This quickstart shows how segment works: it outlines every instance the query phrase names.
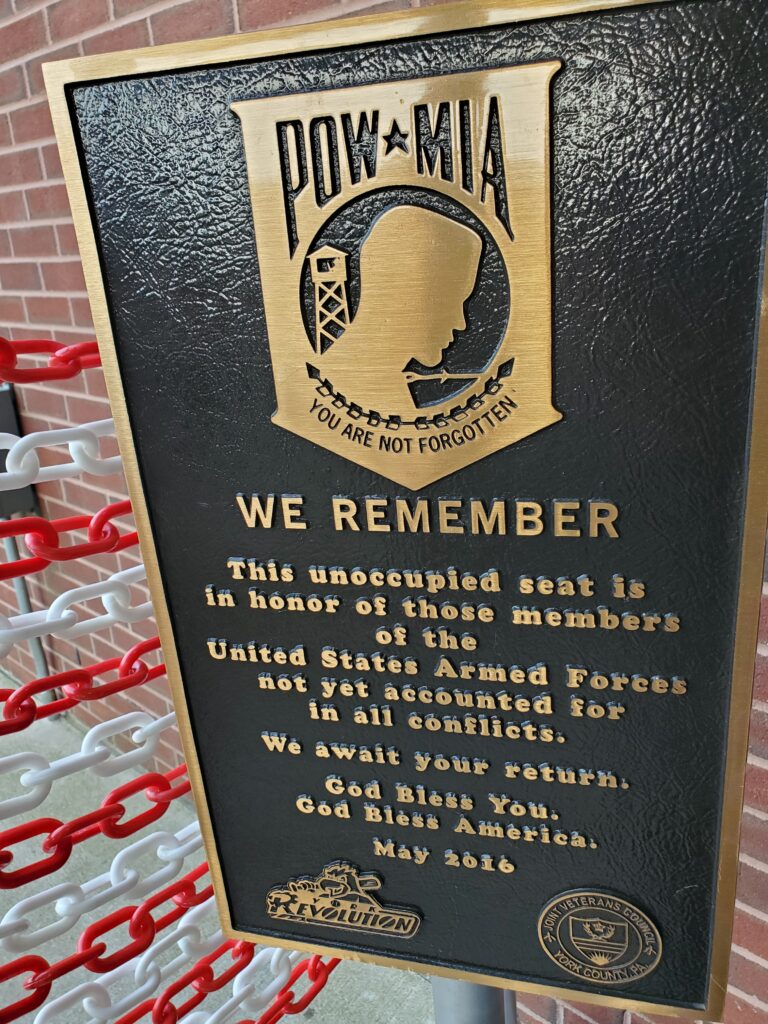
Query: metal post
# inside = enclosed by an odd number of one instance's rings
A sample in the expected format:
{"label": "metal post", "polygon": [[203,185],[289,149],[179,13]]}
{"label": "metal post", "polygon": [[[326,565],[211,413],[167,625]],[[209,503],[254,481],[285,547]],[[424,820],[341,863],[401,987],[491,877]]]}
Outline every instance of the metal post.
{"label": "metal post", "polygon": [[[44,678],[49,674],[46,656],[41,641],[39,637],[33,637],[28,642],[34,661],[36,674],[40,678]],[[19,576],[13,579],[13,584],[20,613],[29,613],[32,609],[27,584],[23,576]],[[19,550],[15,537],[7,537],[2,541],[7,561],[12,562],[19,558]],[[43,697],[43,703],[52,700],[51,696]],[[7,517],[0,516],[0,522],[5,522]]]}
{"label": "metal post", "polygon": [[435,1019],[435,1024],[517,1024],[516,1001],[515,993],[496,988],[433,976],[432,983]]}
{"label": "metal post", "polygon": [[507,990],[504,993],[505,1020],[505,1024],[518,1024],[517,1007],[517,999],[516,992]]}

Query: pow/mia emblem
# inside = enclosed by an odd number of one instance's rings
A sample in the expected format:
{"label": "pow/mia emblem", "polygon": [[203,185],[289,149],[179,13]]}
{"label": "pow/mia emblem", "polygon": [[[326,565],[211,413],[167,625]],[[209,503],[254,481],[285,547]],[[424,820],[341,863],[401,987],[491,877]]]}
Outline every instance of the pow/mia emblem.
{"label": "pow/mia emblem", "polygon": [[549,902],[539,917],[539,940],[545,952],[563,970],[593,984],[627,984],[645,977],[657,967],[661,957],[661,937],[654,923],[639,909],[620,897],[598,892],[579,891],[562,894]]}
{"label": "pow/mia emblem", "polygon": [[273,422],[349,460],[415,490],[557,422],[562,416],[552,405],[549,167],[549,113],[551,81],[561,63],[552,61],[518,67],[239,102],[232,105],[242,124],[277,405]]}
{"label": "pow/mia emblem", "polygon": [[381,887],[381,879],[373,872],[360,873],[356,867],[342,860],[326,866],[317,877],[308,876],[290,880],[287,884],[276,886],[268,891],[266,899],[268,915],[275,919],[358,931],[386,933],[404,938],[414,937],[421,923],[421,917],[415,910],[381,903],[372,893]]}

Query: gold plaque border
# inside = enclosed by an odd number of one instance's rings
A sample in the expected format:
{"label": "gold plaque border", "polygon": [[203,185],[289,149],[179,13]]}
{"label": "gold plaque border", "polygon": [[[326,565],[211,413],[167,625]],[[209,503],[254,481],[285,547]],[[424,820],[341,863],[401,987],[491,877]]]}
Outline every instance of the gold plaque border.
{"label": "gold plaque border", "polygon": [[689,1019],[721,1019],[726,995],[738,867],[739,839],[751,704],[752,682],[762,586],[768,494],[768,265],[764,273],[755,377],[727,745],[709,985],[706,1005],[695,1009],[600,994],[565,986],[537,984],[393,956],[366,954],[316,943],[293,941],[233,929],[205,791],[190,724],[178,658],[121,379],[96,239],[67,96],[68,87],[78,83],[345,47],[592,12],[646,6],[666,0],[464,0],[431,8],[359,17],[71,59],[42,66],[109,395],[174,702],[224,933],[232,938],[398,968],[558,998]]}

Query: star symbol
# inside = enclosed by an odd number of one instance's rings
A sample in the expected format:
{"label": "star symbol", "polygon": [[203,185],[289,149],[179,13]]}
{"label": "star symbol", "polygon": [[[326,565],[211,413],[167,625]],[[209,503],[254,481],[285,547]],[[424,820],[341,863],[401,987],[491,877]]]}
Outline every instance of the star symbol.
{"label": "star symbol", "polygon": [[408,132],[402,132],[396,120],[392,120],[389,133],[384,135],[383,138],[386,143],[385,156],[390,154],[395,149],[399,149],[408,154],[409,150],[406,140],[409,134]]}

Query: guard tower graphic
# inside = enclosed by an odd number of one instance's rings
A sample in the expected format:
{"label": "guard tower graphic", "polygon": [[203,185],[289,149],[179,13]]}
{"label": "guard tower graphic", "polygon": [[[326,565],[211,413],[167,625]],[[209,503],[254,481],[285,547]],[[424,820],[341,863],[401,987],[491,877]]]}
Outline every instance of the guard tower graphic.
{"label": "guard tower graphic", "polygon": [[320,355],[337,340],[350,324],[347,290],[347,253],[330,245],[324,245],[309,254],[307,258],[310,265],[311,280],[314,286],[315,330],[314,347],[316,355]]}

